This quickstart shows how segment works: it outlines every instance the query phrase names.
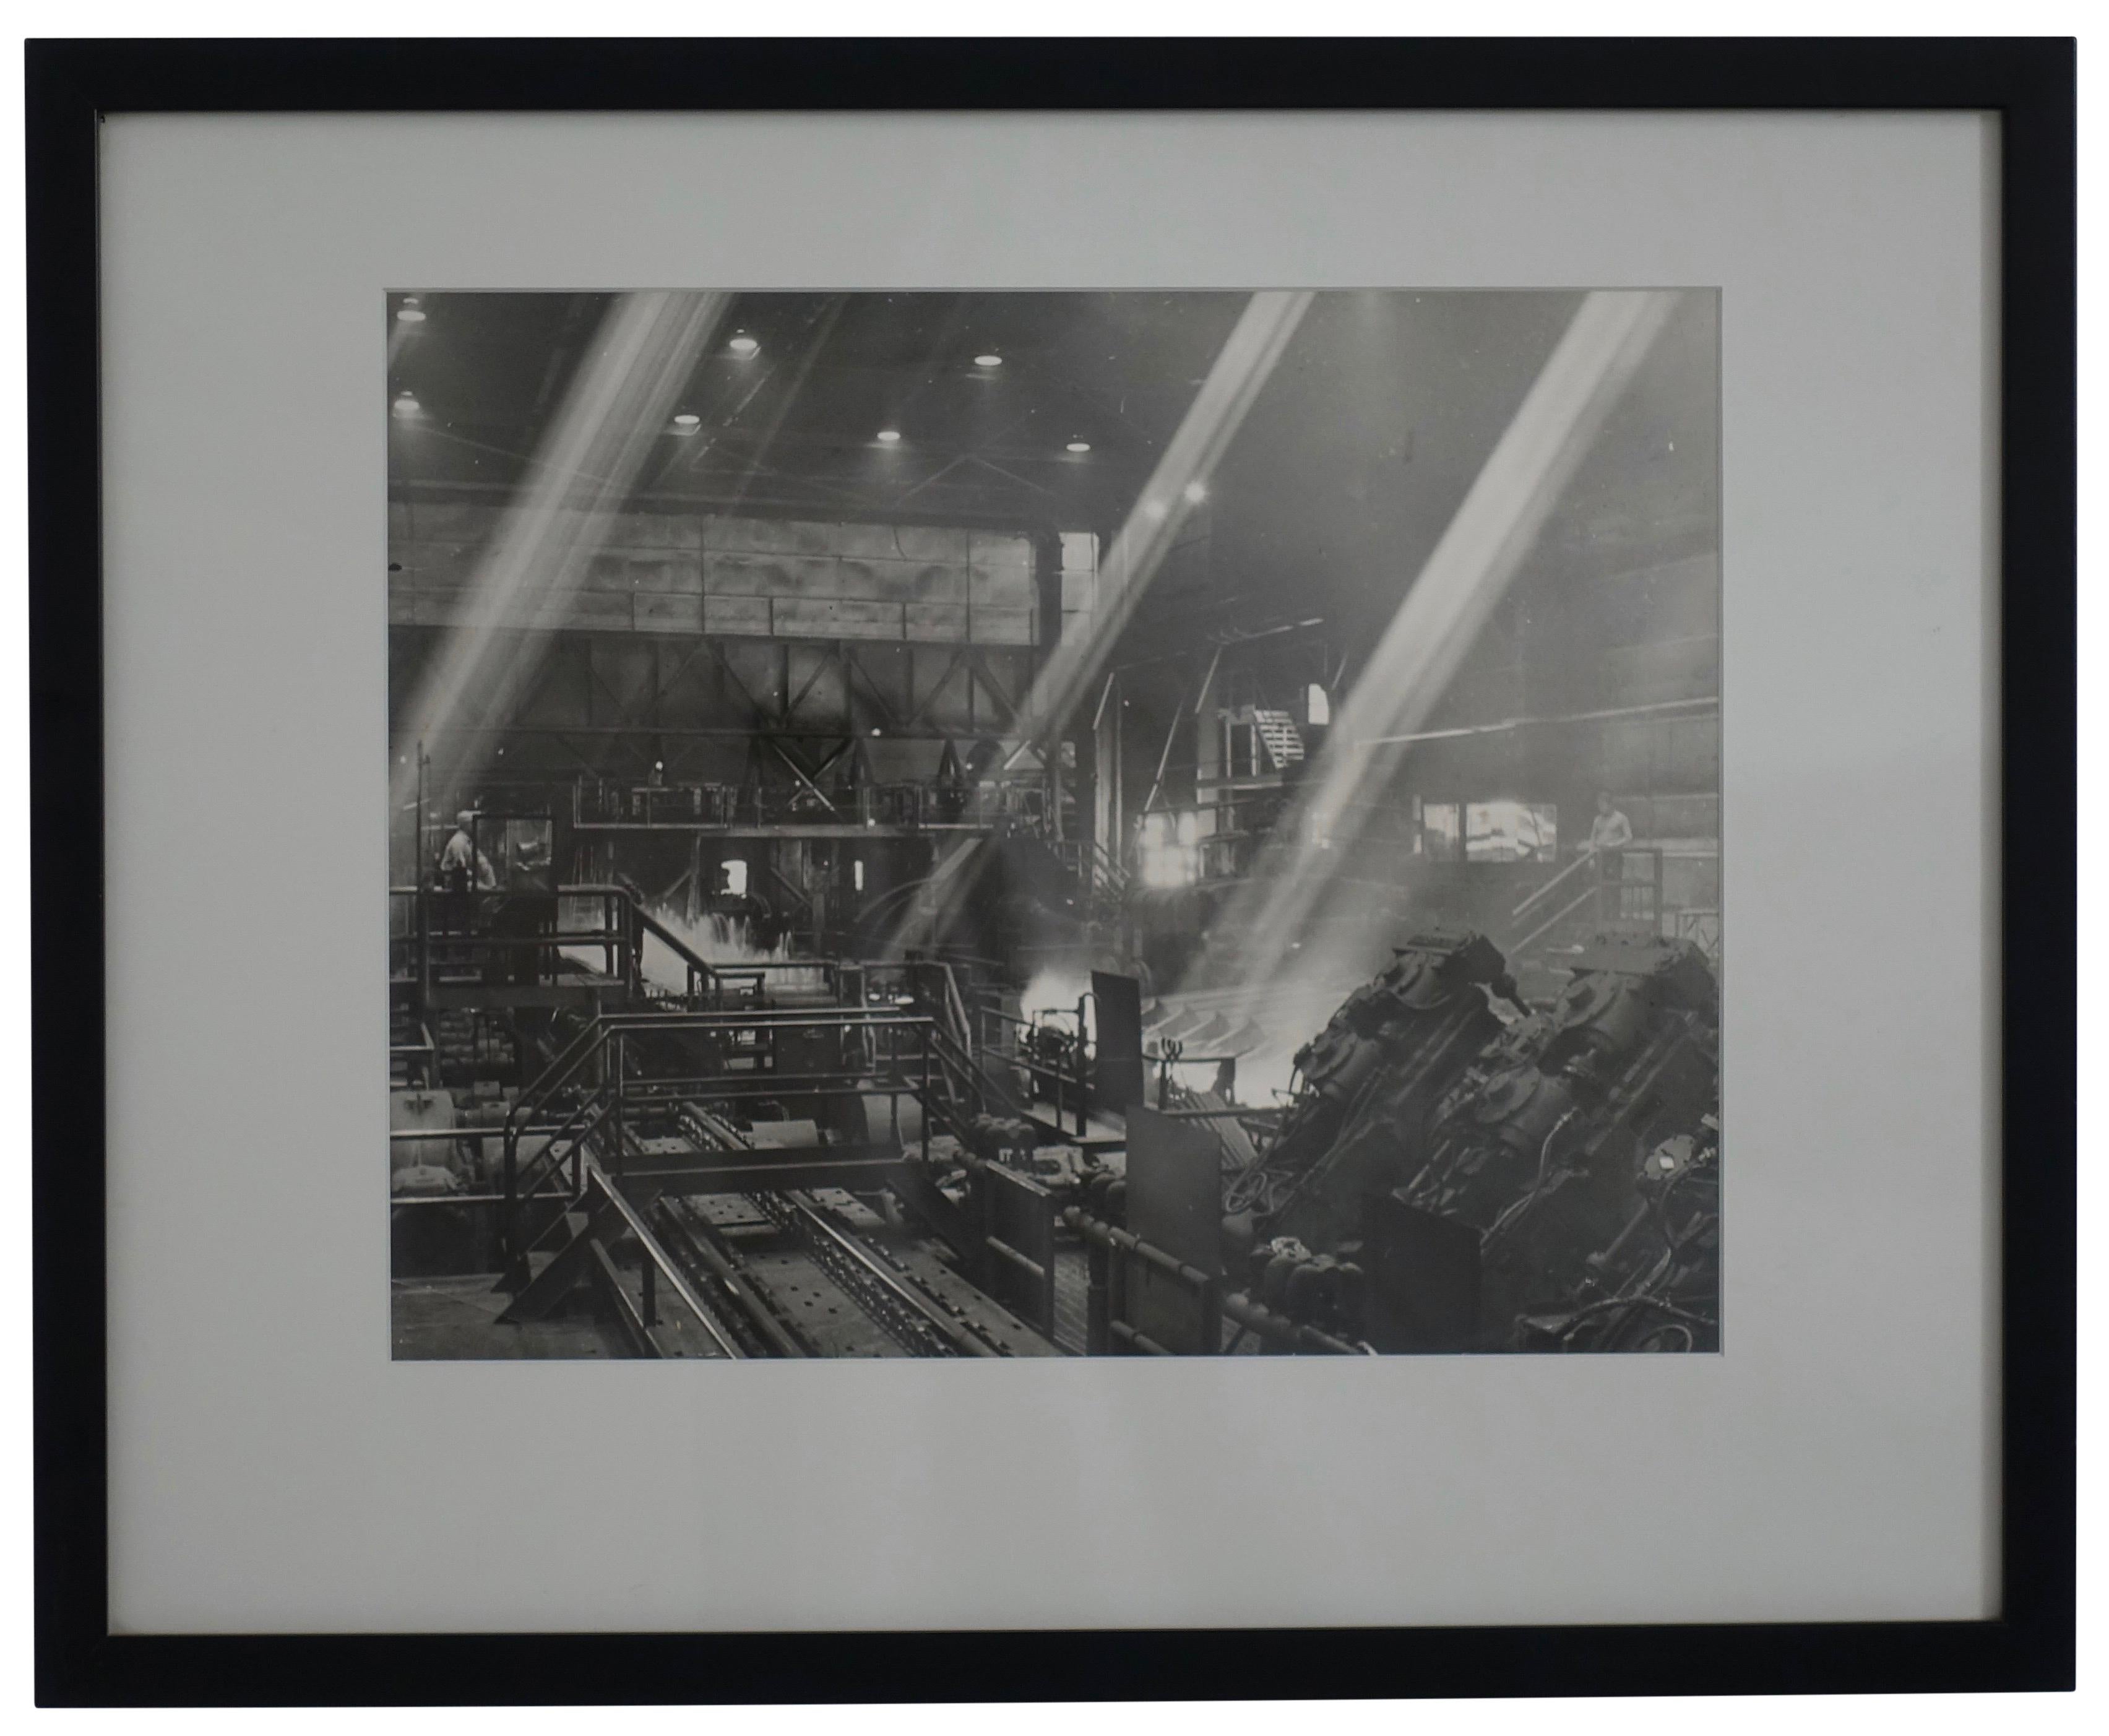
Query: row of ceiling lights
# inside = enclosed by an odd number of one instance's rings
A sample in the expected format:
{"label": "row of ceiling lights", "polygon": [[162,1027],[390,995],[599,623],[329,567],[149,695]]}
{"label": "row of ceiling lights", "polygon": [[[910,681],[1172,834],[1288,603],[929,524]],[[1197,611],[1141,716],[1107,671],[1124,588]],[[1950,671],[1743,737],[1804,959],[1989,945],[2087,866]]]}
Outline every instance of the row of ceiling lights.
{"label": "row of ceiling lights", "polygon": [[[700,426],[700,417],[692,412],[681,412],[673,416],[670,432],[679,436],[693,435]],[[899,445],[905,437],[898,428],[887,427],[878,431],[874,437],[878,445],[891,447]],[[1089,453],[1092,449],[1090,442],[1079,439],[1066,443],[1066,452],[1079,455]]]}
{"label": "row of ceiling lights", "polygon": [[[391,404],[394,415],[409,419],[422,414],[422,407],[409,390],[404,388]],[[695,414],[684,412],[673,417],[674,432],[682,435],[693,434],[701,420]],[[1206,486],[1198,480],[1189,482],[1183,491],[1186,500],[1198,505],[1206,498]],[[883,429],[875,437],[879,443],[890,446],[900,444],[902,437],[898,430]],[[1080,441],[1069,442],[1066,450],[1074,454],[1090,452],[1090,443]],[[1158,504],[1152,517],[1163,517],[1163,505]]]}
{"label": "row of ceiling lights", "polygon": [[[758,339],[739,328],[728,342],[727,349],[733,356],[742,360],[752,359],[759,354],[761,345]],[[991,351],[978,355],[973,358],[974,367],[985,370],[998,369],[1005,364],[1001,354]]]}
{"label": "row of ceiling lights", "polygon": [[[741,329],[729,340],[727,347],[731,355],[742,360],[751,359],[759,353],[761,346],[757,339]],[[691,412],[682,412],[672,417],[672,432],[679,435],[693,434],[700,425],[700,417]],[[1001,354],[989,350],[973,356],[973,366],[985,371],[1000,368],[1005,363]],[[889,427],[879,430],[874,437],[878,444],[889,446],[900,445],[904,438],[899,429]],[[1091,443],[1080,438],[1067,443],[1065,450],[1072,454],[1085,454],[1091,450]]]}
{"label": "row of ceiling lights", "polygon": [[[391,411],[398,417],[409,418],[422,414],[422,407],[412,391],[407,388],[400,391],[391,405]],[[694,413],[684,411],[675,414],[671,419],[671,432],[682,436],[693,434],[700,426],[701,418]],[[880,430],[874,437],[879,444],[889,446],[898,445],[904,438],[898,429],[887,428]],[[1065,450],[1073,454],[1087,454],[1092,448],[1088,441],[1078,440],[1068,442]]]}
{"label": "row of ceiling lights", "polygon": [[[743,360],[751,359],[759,354],[761,345],[758,339],[739,328],[729,340],[726,348],[734,357]],[[418,296],[405,296],[395,317],[400,323],[413,325],[425,323],[427,316]],[[992,351],[977,355],[973,359],[976,367],[987,371],[1002,367],[1004,357]]]}
{"label": "row of ceiling lights", "polygon": [[[742,360],[750,359],[760,353],[760,341],[740,330],[728,341],[728,351]],[[400,322],[411,324],[422,323],[427,317],[417,296],[406,296],[395,317]],[[672,432],[683,436],[693,434],[700,426],[701,418],[693,412],[683,411],[671,418]],[[420,414],[420,407],[411,391],[406,390],[399,394],[391,408],[398,416],[412,417]],[[992,350],[973,357],[976,368],[994,369],[1003,365],[1003,357]],[[874,437],[879,444],[890,446],[900,444],[903,437],[900,431],[891,427],[880,430]],[[1092,450],[1090,441],[1077,438],[1065,444],[1065,451],[1081,456]]]}

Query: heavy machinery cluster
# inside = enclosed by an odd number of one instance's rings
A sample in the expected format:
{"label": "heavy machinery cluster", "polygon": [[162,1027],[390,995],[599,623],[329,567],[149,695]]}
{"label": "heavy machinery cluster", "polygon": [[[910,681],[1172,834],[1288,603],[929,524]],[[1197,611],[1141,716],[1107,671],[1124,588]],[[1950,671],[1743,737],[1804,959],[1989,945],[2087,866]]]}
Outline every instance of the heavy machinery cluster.
{"label": "heavy machinery cluster", "polygon": [[[1557,994],[1531,1005],[1485,936],[1432,929],[1411,935],[1301,1049],[1282,1101],[1245,1104],[1179,1083],[1176,1045],[1144,1054],[1148,1010],[1133,977],[1095,971],[1075,1007],[1027,1008],[1017,988],[967,961],[805,961],[782,970],[720,971],[621,888],[600,893],[612,974],[583,970],[549,946],[539,977],[508,959],[503,983],[461,979],[432,1050],[404,1043],[391,1152],[399,1279],[491,1273],[512,1353],[705,1356],[1348,1354],[1717,1349],[1721,1340],[1717,988],[1705,956],[1691,943],[1610,935],[1577,950]],[[686,974],[680,989],[655,986],[638,962],[654,930]]]}

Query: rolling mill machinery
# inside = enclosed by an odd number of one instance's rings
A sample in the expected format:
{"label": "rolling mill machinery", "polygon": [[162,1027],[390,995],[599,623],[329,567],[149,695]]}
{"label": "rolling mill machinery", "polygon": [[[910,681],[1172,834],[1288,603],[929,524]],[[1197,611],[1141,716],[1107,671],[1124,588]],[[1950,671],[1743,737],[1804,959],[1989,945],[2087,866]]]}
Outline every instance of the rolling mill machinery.
{"label": "rolling mill machinery", "polygon": [[[1098,972],[1073,1012],[1052,1023],[1019,1018],[1017,995],[951,961],[796,961],[743,970],[689,959],[691,991],[544,1012],[513,1087],[439,1117],[481,1151],[476,1176],[490,1208],[474,1266],[505,1272],[506,1321],[532,1325],[598,1296],[637,1354],[1413,1354],[1474,1351],[1712,1350],[1720,1343],[1717,989],[1704,954],[1677,941],[1603,938],[1569,956],[1569,981],[1548,1004],[1524,1000],[1499,949],[1479,934],[1416,932],[1298,1052],[1285,1102],[1238,1104],[1221,1074],[1210,1091],[1145,1077],[1134,979]],[[434,1229],[472,1209],[457,1187],[449,1212],[399,1199],[405,1228]],[[616,913],[630,928],[653,920],[626,897]]]}
{"label": "rolling mill machinery", "polygon": [[[1417,934],[1297,1055],[1298,1088],[1271,1128],[1261,1116],[1202,1107],[1131,1115],[1126,1172],[1092,1182],[1074,1221],[1103,1246],[1110,1349],[1154,1311],[1144,1348],[1391,1353],[1526,1350],[1707,1350],[1719,1347],[1719,1175],[1717,988],[1704,955],[1688,943],[1604,938],[1571,957],[1569,981],[1548,1006],[1522,1001],[1497,949],[1481,935]],[[1194,1229],[1208,1182],[1219,1180],[1221,1215],[1211,1236]],[[1231,1119],[1252,1136],[1241,1158],[1220,1130]],[[1195,1304],[1181,1311],[1163,1300],[1181,1290]]]}

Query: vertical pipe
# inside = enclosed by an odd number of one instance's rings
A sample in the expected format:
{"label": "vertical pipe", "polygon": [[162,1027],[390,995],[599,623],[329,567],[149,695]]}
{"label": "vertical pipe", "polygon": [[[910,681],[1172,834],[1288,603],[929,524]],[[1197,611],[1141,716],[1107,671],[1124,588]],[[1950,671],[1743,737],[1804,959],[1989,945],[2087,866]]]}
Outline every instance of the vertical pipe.
{"label": "vertical pipe", "polygon": [[1127,1322],[1128,1312],[1128,1266],[1127,1253],[1117,1247],[1110,1246],[1107,1249],[1108,1267],[1108,1296],[1106,1344],[1109,1354],[1127,1354],[1124,1340],[1118,1340],[1111,1330],[1114,1320]]}
{"label": "vertical pipe", "polygon": [[615,1074],[613,1086],[613,1132],[612,1173],[619,1178],[624,1172],[625,1151],[626,1034],[618,1030],[615,1034],[612,1045]]}
{"label": "vertical pipe", "polygon": [[1077,1080],[1077,1133],[1082,1137],[1088,1130],[1089,1080],[1086,1058],[1088,993],[1079,998],[1077,1009],[1077,1032],[1075,1051]]}
{"label": "vertical pipe", "polygon": [[413,848],[415,856],[413,879],[422,884],[425,857],[424,832],[427,798],[426,778],[427,762],[423,742],[421,738],[416,744],[417,771],[416,791],[416,807],[413,818],[415,829]]}
{"label": "vertical pipe", "polygon": [[500,1233],[501,1266],[509,1267],[517,1250],[517,1128],[508,1126],[503,1144],[502,1191],[504,1203]]}
{"label": "vertical pipe", "polygon": [[1091,1356],[1108,1354],[1109,1336],[1109,1250],[1096,1238],[1086,1237],[1087,1277],[1086,1331],[1086,1354]]}

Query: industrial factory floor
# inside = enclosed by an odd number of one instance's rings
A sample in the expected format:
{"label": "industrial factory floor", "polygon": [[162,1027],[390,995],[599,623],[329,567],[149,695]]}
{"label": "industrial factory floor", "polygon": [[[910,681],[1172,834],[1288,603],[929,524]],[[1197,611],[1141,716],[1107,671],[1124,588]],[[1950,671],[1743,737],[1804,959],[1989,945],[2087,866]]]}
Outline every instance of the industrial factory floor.
{"label": "industrial factory floor", "polygon": [[498,1318],[511,1298],[492,1289],[495,1277],[485,1274],[465,1277],[395,1280],[391,1282],[391,1333],[394,1356],[397,1360],[616,1359],[630,1354],[612,1331],[587,1316],[553,1317],[527,1327],[499,1323]]}

